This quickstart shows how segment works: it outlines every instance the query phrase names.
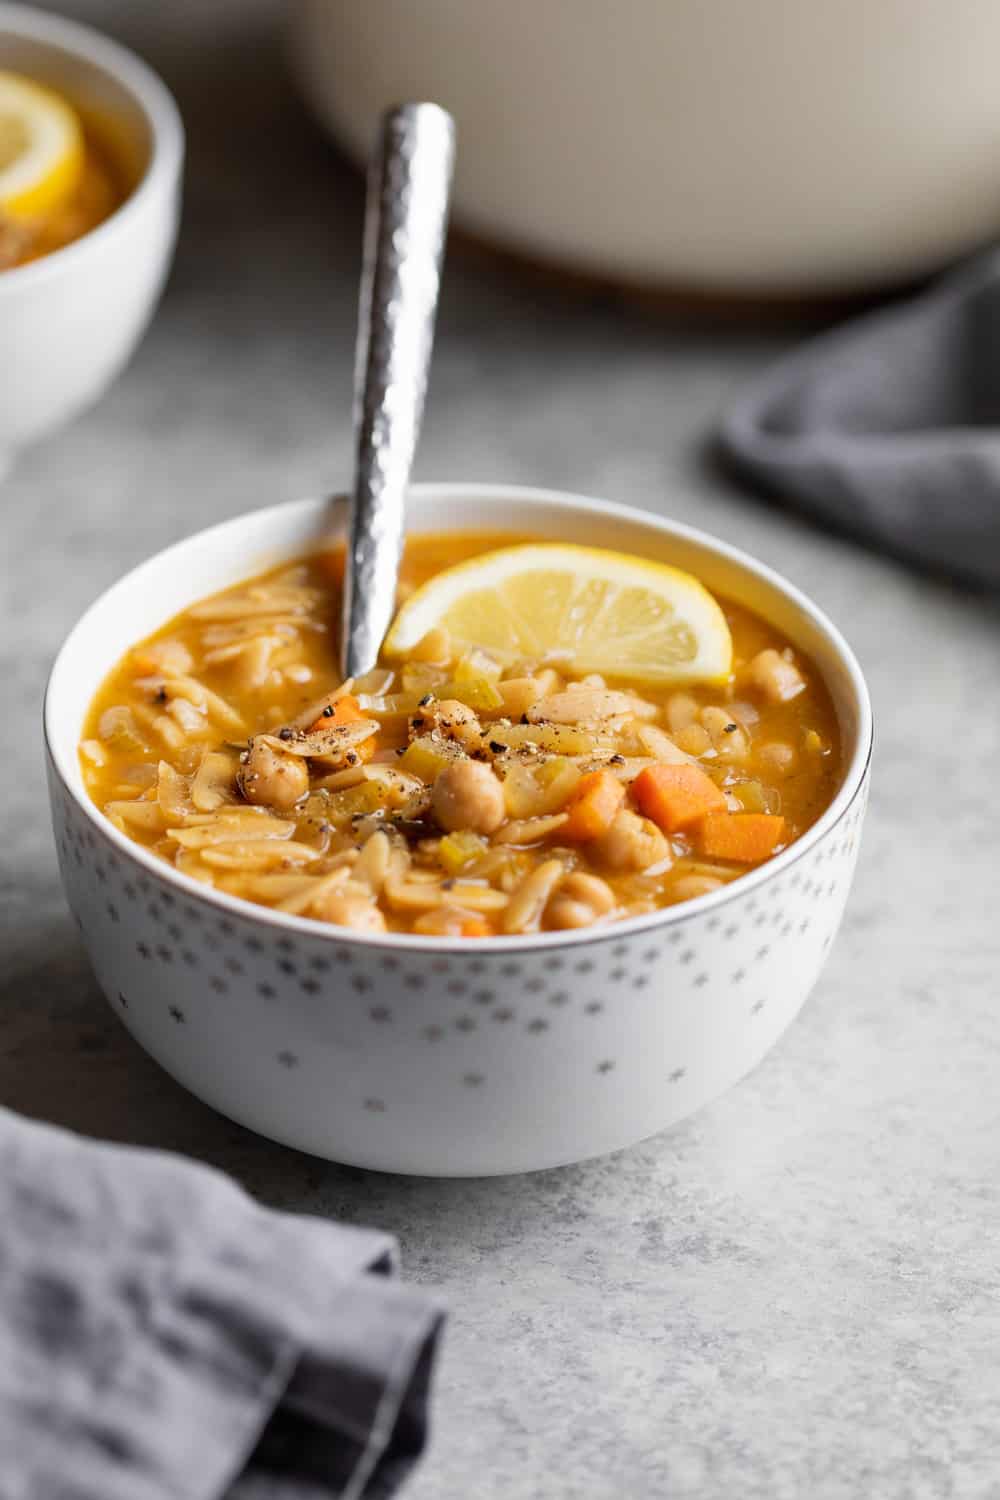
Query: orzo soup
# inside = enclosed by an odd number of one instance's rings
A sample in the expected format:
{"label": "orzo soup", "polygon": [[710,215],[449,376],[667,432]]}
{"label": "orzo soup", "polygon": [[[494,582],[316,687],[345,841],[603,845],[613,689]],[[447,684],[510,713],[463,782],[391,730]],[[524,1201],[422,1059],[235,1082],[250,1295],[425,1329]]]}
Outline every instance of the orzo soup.
{"label": "orzo soup", "polygon": [[766,622],[746,608],[713,598],[688,574],[620,555],[477,534],[415,536],[408,541],[401,571],[399,613],[379,666],[364,679],[341,683],[337,669],[342,550],[310,556],[195,604],[125,656],[105,681],[90,710],[80,753],[88,793],[120,830],[199,882],[275,909],[358,930],[477,937],[586,927],[646,913],[717,890],[796,840],[828,806],[840,780],[840,750],[834,708],[816,667]]}
{"label": "orzo soup", "polygon": [[0,69],[0,271],[16,268],[65,247],[98,226],[119,208],[131,191],[126,172],[109,143],[115,132],[111,124],[83,118],[65,96],[27,77]]}

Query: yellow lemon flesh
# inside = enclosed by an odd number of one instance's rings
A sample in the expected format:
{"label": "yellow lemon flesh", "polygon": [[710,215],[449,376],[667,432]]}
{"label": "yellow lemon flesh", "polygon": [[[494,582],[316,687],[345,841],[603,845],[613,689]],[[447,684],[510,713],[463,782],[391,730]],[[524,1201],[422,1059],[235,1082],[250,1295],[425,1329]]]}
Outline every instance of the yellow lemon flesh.
{"label": "yellow lemon flesh", "polygon": [[506,666],[521,660],[560,662],[576,673],[595,672],[622,679],[652,683],[718,682],[726,679],[731,671],[732,645],[728,624],[717,602],[695,577],[670,566],[603,549],[561,544],[529,544],[486,553],[438,574],[412,593],[398,613],[384,645],[387,656],[404,658],[430,628],[447,628],[456,649],[484,648]]}
{"label": "yellow lemon flesh", "polygon": [[82,129],[75,111],[57,94],[23,76],[0,69],[0,215],[18,223],[38,222],[60,207],[77,186],[83,168],[84,148]]}

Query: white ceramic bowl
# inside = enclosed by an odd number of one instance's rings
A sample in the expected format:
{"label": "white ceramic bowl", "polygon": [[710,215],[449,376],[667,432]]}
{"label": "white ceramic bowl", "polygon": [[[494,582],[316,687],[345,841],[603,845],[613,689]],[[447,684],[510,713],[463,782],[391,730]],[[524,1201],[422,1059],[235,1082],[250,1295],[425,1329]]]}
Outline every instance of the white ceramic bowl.
{"label": "white ceramic bowl", "polygon": [[459,144],[454,202],[456,224],[506,248],[578,270],[642,285],[761,296],[848,294],[922,275],[1000,230],[1000,97],[996,85],[1000,8],[976,0],[857,0],[705,4],[705,0],[617,0],[613,5],[564,0],[379,0],[298,0],[292,11],[292,56],[301,88],[318,116],[356,159],[365,160],[380,109],[400,98],[432,98],[456,114]]}
{"label": "white ceramic bowl", "polygon": [[808,600],[761,564],[699,533],[635,510],[548,492],[492,485],[416,485],[409,500],[412,530],[509,529],[617,548],[678,563],[733,599],[752,603],[818,663],[833,696],[844,742],[845,775],[837,797],[818,823],[785,853],[716,894],[652,915],[581,932],[479,940],[356,934],[267,910],[204,888],[118,833],[84,791],[76,748],[91,695],[125,649],[189,603],[308,549],[343,523],[324,502],[310,501],[261,511],[198,534],[149,560],[103,594],[71,632],[53,666],[44,709],[54,829],[66,892],[100,983],[132,1035],[177,1079],[225,1114],[279,1141],[343,1162],[397,1172],[440,1175],[494,1174],[554,1166],[626,1146],[686,1115],[739,1079],[761,1059],[795,1015],[814,983],[838,926],[853,870],[865,803],[872,730],[868,694],[856,661],[838,632]]}
{"label": "white ceramic bowl", "polygon": [[25,73],[64,92],[83,111],[108,122],[121,152],[129,157],[137,181],[132,193],[113,215],[78,240],[34,262],[0,273],[0,368],[17,376],[5,384],[0,409],[0,471],[8,464],[18,448],[41,437],[91,404],[125,365],[149,321],[166,278],[176,237],[184,138],[179,113],[165,86],[138,57],[89,28],[25,5],[0,3],[0,66]]}

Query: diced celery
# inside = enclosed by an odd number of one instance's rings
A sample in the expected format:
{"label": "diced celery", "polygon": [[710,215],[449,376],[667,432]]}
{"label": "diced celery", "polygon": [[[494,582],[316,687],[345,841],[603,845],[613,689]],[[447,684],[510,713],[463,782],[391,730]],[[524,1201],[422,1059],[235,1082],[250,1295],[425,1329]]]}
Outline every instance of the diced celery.
{"label": "diced celery", "polygon": [[543,695],[541,687],[537,679],[531,676],[498,681],[497,688],[503,699],[503,712],[513,719],[518,720],[540,700]]}
{"label": "diced celery", "polygon": [[375,668],[361,676],[354,679],[352,692],[357,698],[363,695],[372,696],[381,696],[390,692],[395,678],[395,673],[391,670],[383,668]]}
{"label": "diced celery", "polygon": [[536,770],[542,794],[542,813],[550,813],[561,809],[581,778],[581,772],[573,762],[562,756],[555,756],[550,760],[542,763]]}
{"label": "diced celery", "polygon": [[401,677],[404,692],[416,694],[418,698],[428,691],[435,691],[448,677],[447,670],[429,663],[416,662],[408,663],[403,667]]}
{"label": "diced celery", "polygon": [[374,703],[378,705],[373,709],[377,713],[414,713],[419,705],[419,696],[416,692],[406,691],[405,692],[385,695]]}
{"label": "diced celery", "polygon": [[459,748],[451,743],[437,740],[430,736],[419,736],[412,741],[399,760],[399,768],[427,782],[432,782],[443,768],[462,754]]}
{"label": "diced celery", "polygon": [[454,669],[453,680],[457,683],[469,683],[484,679],[490,682],[496,682],[500,677],[501,665],[487,652],[479,648],[474,648],[462,656]]}
{"label": "diced celery", "polygon": [[487,711],[500,707],[504,700],[494,684],[484,677],[479,676],[466,680],[460,680],[456,677],[441,686],[435,695],[442,700],[456,700],[477,711]]}
{"label": "diced celery", "polygon": [[776,813],[780,806],[780,796],[776,790],[765,786],[760,781],[752,780],[733,785],[725,789],[740,802],[743,811],[753,813]]}
{"label": "diced celery", "polygon": [[503,788],[506,810],[509,817],[519,820],[532,815],[537,810],[540,799],[541,789],[533,769],[515,762],[508,769],[503,781]]}
{"label": "diced celery", "polygon": [[385,789],[378,781],[367,781],[330,795],[328,806],[328,815],[331,821],[341,823],[357,816],[363,816],[377,810],[386,804],[387,798]]}
{"label": "diced celery", "polygon": [[487,845],[485,841],[473,832],[466,830],[461,830],[449,834],[442,839],[438,848],[438,856],[442,864],[450,875],[454,875],[486,849]]}
{"label": "diced celery", "polygon": [[736,799],[743,811],[753,813],[765,813],[764,789],[759,781],[748,781],[731,786],[728,790],[732,796]]}
{"label": "diced celery", "polygon": [[550,814],[562,808],[582,775],[573,762],[562,756],[556,756],[533,766],[520,765],[515,761],[508,769],[503,782],[506,808],[509,816],[517,820]]}

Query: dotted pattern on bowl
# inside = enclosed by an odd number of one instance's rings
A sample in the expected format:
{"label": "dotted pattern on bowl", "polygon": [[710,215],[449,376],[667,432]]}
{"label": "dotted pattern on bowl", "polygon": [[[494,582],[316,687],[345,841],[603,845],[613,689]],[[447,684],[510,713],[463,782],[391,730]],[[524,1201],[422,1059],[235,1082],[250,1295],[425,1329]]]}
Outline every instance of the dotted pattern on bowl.
{"label": "dotted pattern on bowl", "polygon": [[[685,1113],[762,1057],[797,1010],[835,936],[853,871],[868,781],[847,811],[816,848],[749,895],[735,885],[730,899],[706,914],[698,902],[663,925],[636,932],[612,925],[553,949],[451,952],[359,944],[317,925],[315,933],[284,932],[257,919],[252,908],[231,915],[176,888],[174,875],[153,875],[113,846],[60,787],[55,794],[57,846],[66,889],[102,986],[129,1029],[170,1071],[226,1112],[255,1123],[254,1095],[334,1089],[337,1133],[350,1113],[372,1128],[418,1129],[431,1091],[436,1109],[447,1107],[455,1130],[506,1130],[513,1095],[541,1117],[559,1096],[569,1110],[593,1107],[613,1085],[623,1119],[630,1112],[629,1093],[657,1091],[664,1123]],[[215,1077],[228,1054],[243,1084],[231,1099]]]}

